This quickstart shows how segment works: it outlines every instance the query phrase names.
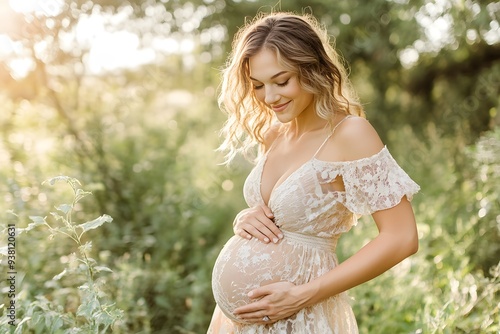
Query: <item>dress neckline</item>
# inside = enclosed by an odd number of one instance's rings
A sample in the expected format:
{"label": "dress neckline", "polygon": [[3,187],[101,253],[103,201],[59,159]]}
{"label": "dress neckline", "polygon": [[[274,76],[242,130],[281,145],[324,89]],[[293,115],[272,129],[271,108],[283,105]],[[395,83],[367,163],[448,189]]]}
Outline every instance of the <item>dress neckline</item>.
{"label": "dress neckline", "polygon": [[307,165],[313,161],[318,160],[316,157],[324,146],[334,133],[338,126],[342,123],[347,119],[353,117],[352,115],[348,115],[337,123],[329,135],[325,139],[316,151],[312,157],[307,160],[303,163],[297,168],[288,175],[280,182],[283,175],[280,177],[271,189],[267,202],[267,204],[264,198],[262,191],[262,182],[264,170],[267,161],[268,155],[274,147],[277,139],[281,136],[281,134],[274,140],[270,147],[259,162],[261,165],[260,167],[258,184],[259,188],[259,195],[261,200],[263,204],[269,207],[269,205],[273,197],[273,194],[294,175],[303,168]]}

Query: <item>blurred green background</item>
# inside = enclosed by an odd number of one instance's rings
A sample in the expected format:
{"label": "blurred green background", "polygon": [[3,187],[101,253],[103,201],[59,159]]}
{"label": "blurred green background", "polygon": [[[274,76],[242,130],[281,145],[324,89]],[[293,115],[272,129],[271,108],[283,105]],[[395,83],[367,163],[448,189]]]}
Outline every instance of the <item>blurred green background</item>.
{"label": "blurred green background", "polygon": [[[231,39],[237,28],[259,11],[279,10],[312,13],[327,27],[338,49],[349,64],[351,78],[366,109],[368,117],[400,164],[423,189],[413,200],[420,234],[420,251],[389,272],[350,291],[361,333],[499,333],[500,187],[500,2],[473,0],[307,0],[283,0],[279,2],[232,0],[153,1],[81,0],[0,1],[0,225],[11,223],[22,229],[30,223],[29,216],[49,216],[55,205],[69,201],[66,187],[41,185],[42,181],[59,174],[79,178],[84,189],[94,193],[75,207],[77,220],[82,222],[107,213],[115,220],[87,234],[95,261],[112,269],[96,279],[102,287],[102,298],[115,303],[124,316],[113,324],[113,333],[205,333],[214,307],[210,282],[213,263],[224,242],[231,236],[233,216],[245,206],[241,193],[242,183],[252,165],[240,159],[228,168],[219,165],[224,159],[214,151],[220,141],[217,133],[225,120],[216,103],[221,68],[230,49]],[[54,277],[68,265],[68,255],[75,251],[69,241],[39,229],[17,237],[17,318],[25,321],[19,333],[78,333],[69,324],[53,322],[61,315],[75,313],[82,300],[80,292],[81,274]],[[377,233],[370,216],[341,239],[338,250],[340,259],[346,259]],[[15,330],[5,323],[6,288],[2,282],[2,333]],[[3,230],[0,246],[5,246],[7,233]]]}

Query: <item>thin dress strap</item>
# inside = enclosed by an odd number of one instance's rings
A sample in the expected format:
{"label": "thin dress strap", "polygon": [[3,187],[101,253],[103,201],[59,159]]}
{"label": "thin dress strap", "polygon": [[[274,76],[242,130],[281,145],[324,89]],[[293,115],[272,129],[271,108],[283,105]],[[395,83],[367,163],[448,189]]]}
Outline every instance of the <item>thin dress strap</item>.
{"label": "thin dress strap", "polygon": [[269,147],[264,153],[264,154],[262,155],[267,156],[270,151],[271,153],[271,151],[274,147],[278,138],[280,138],[282,134],[282,132],[280,132],[273,141]]}
{"label": "thin dress strap", "polygon": [[347,119],[353,117],[353,115],[348,115],[341,120],[341,121],[336,124],[332,131],[326,138],[320,146],[316,152],[313,156],[314,159],[321,150],[326,143],[331,137],[334,133],[338,126]]}

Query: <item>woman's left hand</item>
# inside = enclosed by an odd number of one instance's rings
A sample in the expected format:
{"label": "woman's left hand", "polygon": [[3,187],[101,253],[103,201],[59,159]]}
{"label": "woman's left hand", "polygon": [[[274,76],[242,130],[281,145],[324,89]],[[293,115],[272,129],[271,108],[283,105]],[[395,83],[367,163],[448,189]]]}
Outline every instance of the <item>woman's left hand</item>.
{"label": "woman's left hand", "polygon": [[[291,316],[298,312],[301,308],[302,303],[296,291],[297,286],[289,282],[283,281],[262,286],[251,291],[248,295],[254,302],[238,308],[233,311],[233,315],[246,322],[266,324],[273,323],[277,321]],[[270,319],[267,321],[263,320],[266,316]]]}

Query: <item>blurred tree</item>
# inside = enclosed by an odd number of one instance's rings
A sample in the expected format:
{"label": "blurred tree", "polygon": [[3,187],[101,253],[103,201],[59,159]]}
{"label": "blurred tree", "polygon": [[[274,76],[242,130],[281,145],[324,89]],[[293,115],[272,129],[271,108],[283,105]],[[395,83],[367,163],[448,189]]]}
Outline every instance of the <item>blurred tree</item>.
{"label": "blurred tree", "polygon": [[[499,73],[495,65],[500,58],[499,6],[493,2],[472,1],[462,2],[445,1],[435,2],[425,0],[405,1],[378,0],[361,4],[358,0],[348,1],[299,0],[282,2],[214,0],[180,1],[119,1],[107,0],[58,2],[54,1],[41,1],[38,9],[23,14],[10,9],[3,0],[2,15],[8,23],[1,26],[0,30],[21,47],[12,57],[25,57],[32,62],[32,69],[24,78],[13,79],[4,65],[0,70],[0,77],[12,97],[32,99],[44,93],[48,95],[72,134],[78,138],[78,129],[74,128],[70,109],[77,110],[72,106],[64,106],[57,98],[54,87],[73,79],[77,81],[88,71],[89,45],[83,45],[73,38],[68,48],[67,36],[76,30],[82,19],[94,15],[120,15],[126,18],[115,22],[110,28],[116,30],[127,30],[142,37],[141,42],[146,47],[154,43],[165,43],[165,37],[196,40],[199,46],[190,62],[201,60],[217,65],[222,63],[235,30],[259,11],[269,12],[275,10],[310,12],[318,17],[329,29],[339,49],[351,65],[353,78],[360,86],[359,90],[375,125],[385,133],[400,124],[409,122],[421,130],[429,122],[435,122],[444,133],[455,135],[459,128],[470,135],[470,141],[492,126],[498,113]],[[453,111],[442,107],[439,101],[444,98],[455,100]],[[454,82],[444,92],[440,88],[440,82]],[[181,66],[174,75],[181,78],[186,67]]]}

